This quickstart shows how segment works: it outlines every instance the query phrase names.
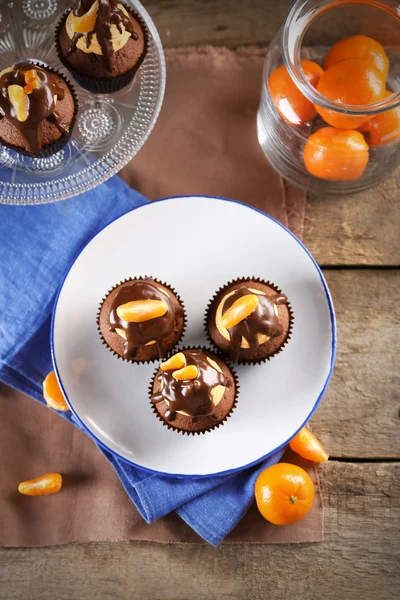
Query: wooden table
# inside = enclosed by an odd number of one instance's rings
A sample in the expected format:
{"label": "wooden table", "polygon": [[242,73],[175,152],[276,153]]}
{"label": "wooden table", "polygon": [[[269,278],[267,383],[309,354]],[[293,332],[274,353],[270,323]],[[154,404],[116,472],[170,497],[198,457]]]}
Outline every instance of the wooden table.
{"label": "wooden table", "polygon": [[[399,563],[400,553],[399,519],[400,515],[400,387],[399,383],[400,269],[400,172],[398,172],[378,187],[356,196],[339,198],[309,197],[308,202],[304,241],[323,268],[332,293],[337,313],[339,340],[336,368],[325,399],[312,421],[313,429],[331,453],[331,460],[319,470],[324,485],[325,513],[325,543],[310,545],[222,546],[216,549],[206,546],[162,545],[135,542],[86,544],[36,549],[0,549],[0,600],[31,599],[83,600],[208,599],[251,599],[346,600],[388,600],[400,597]],[[217,44],[232,47],[257,44],[265,46],[279,27],[290,4],[290,0],[147,0],[146,4],[159,30],[165,46]]]}

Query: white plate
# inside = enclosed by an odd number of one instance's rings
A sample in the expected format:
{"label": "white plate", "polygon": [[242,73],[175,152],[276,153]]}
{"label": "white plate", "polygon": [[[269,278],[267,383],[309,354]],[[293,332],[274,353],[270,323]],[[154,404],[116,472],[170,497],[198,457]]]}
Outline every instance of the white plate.
{"label": "white plate", "polygon": [[[259,461],[286,443],[303,425],[315,410],[325,390],[333,368],[336,342],[335,316],[329,292],[321,272],[308,251],[288,230],[265,214],[241,204],[224,199],[194,196],[174,198],[148,204],[124,215],[107,226],[86,245],[72,265],[60,289],[54,308],[51,341],[55,369],[70,407],[83,426],[105,447],[136,466],[161,473],[186,476],[202,476],[230,472]],[[253,276],[271,280],[289,296],[295,318],[292,338],[283,351],[264,365],[235,367],[241,384],[237,407],[232,416],[222,427],[200,436],[186,436],[164,427],[152,412],[147,389],[157,364],[135,365],[119,360],[101,342],[96,323],[99,302],[114,284],[126,278],[150,274],[174,286],[185,303],[188,321],[184,345],[207,344],[202,324],[207,303],[217,289],[231,279],[244,276]]]}

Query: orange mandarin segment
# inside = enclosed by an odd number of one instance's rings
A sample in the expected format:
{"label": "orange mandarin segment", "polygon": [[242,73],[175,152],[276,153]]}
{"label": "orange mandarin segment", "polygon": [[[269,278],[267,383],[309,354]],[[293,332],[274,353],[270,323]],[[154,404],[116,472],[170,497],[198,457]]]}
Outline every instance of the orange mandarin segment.
{"label": "orange mandarin segment", "polygon": [[258,509],[265,519],[276,525],[287,525],[300,520],[307,514],[313,505],[315,492],[312,480],[306,471],[298,466],[287,463],[280,463],[267,468],[258,476],[255,486],[255,497]]}
{"label": "orange mandarin segment", "polygon": [[305,146],[303,156],[305,165],[308,171],[314,176],[322,179],[344,181],[354,180],[361,177],[368,163],[369,157],[369,152],[368,145],[360,132],[352,130],[337,129],[330,127],[325,127],[318,130],[309,137]]}
{"label": "orange mandarin segment", "polygon": [[255,311],[259,304],[258,298],[256,294],[250,294],[243,296],[234,302],[230,308],[222,315],[221,322],[222,326],[228,329],[235,326],[246,318]]}
{"label": "orange mandarin segment", "polygon": [[18,490],[21,494],[31,496],[40,496],[52,494],[60,491],[62,484],[62,476],[57,473],[49,473],[33,479],[22,482],[18,485]]}
{"label": "orange mandarin segment", "polygon": [[173,378],[180,381],[189,380],[191,380],[197,378],[198,374],[198,370],[197,366],[193,365],[189,365],[181,369],[177,370],[172,373]]}
{"label": "orange mandarin segment", "polygon": [[119,306],[116,311],[119,318],[125,321],[139,323],[163,316],[168,310],[168,304],[162,300],[139,300],[137,301],[132,301]]}
{"label": "orange mandarin segment", "polygon": [[163,371],[171,371],[177,370],[182,368],[186,365],[186,361],[185,356],[182,352],[176,354],[166,361],[162,363],[161,362],[160,369]]}
{"label": "orange mandarin segment", "polygon": [[[317,90],[328,99],[344,105],[368,105],[383,100],[385,93],[385,79],[372,61],[364,59],[349,58],[335,64],[324,72],[317,85]],[[339,113],[335,110],[325,108],[315,104],[315,109],[326,122],[334,127],[345,129],[355,129],[367,121],[370,117],[363,115],[352,115]]]}
{"label": "orange mandarin segment", "polygon": [[64,398],[63,394],[59,385],[54,370],[48,374],[43,382],[43,395],[46,402],[48,406],[58,411],[68,411],[69,407]]}
{"label": "orange mandarin segment", "polygon": [[[301,125],[308,122],[314,118],[317,114],[312,102],[306,98],[295,84],[285,66],[286,65],[282,65],[272,72],[269,79],[269,86],[272,99],[277,109],[283,118],[290,123],[296,125]],[[307,79],[314,88],[323,74],[323,69],[317,64],[311,61],[306,60],[302,60],[301,65],[304,73]]]}
{"label": "orange mandarin segment", "polygon": [[91,32],[95,28],[97,16],[98,6],[98,1],[96,0],[92,5],[88,12],[80,17],[75,17],[74,22],[74,29],[75,33],[86,33]]}
{"label": "orange mandarin segment", "polygon": [[327,69],[339,62],[347,58],[366,59],[372,61],[376,67],[386,79],[389,69],[389,60],[383,47],[378,41],[364,35],[355,35],[341,40],[334,45],[328,53],[324,62],[324,68]]}
{"label": "orange mandarin segment", "polygon": [[321,444],[314,434],[306,427],[303,427],[290,442],[289,445],[293,452],[308,460],[316,462],[326,462],[330,456],[326,452]]}
{"label": "orange mandarin segment", "polygon": [[8,93],[10,101],[14,109],[17,120],[24,123],[27,119],[29,114],[29,99],[27,95],[24,91],[23,87],[13,84],[8,87]]}

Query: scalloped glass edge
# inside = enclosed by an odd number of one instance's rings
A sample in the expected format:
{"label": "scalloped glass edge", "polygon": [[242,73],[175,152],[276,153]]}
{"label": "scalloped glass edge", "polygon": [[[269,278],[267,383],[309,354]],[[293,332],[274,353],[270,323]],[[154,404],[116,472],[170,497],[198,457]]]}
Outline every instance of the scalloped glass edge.
{"label": "scalloped glass edge", "polygon": [[[155,100],[155,108],[138,107],[134,123],[129,124],[123,136],[113,148],[103,157],[79,172],[57,180],[53,182],[45,182],[24,184],[9,182],[0,182],[0,204],[13,205],[38,205],[52,203],[70,198],[91,190],[109,179],[118,172],[133,158],[146,142],[156,123],[162,106],[166,83],[166,66],[163,48],[159,34],[150,16],[139,0],[134,0],[132,3],[145,22],[151,35],[150,48],[155,45],[154,51],[159,63],[158,68],[160,72],[158,96]],[[138,138],[138,128],[137,123],[145,114],[154,110],[146,130],[136,143],[132,143],[132,138]],[[142,68],[141,76],[145,79],[145,75]],[[145,60],[150,60],[150,52]]]}

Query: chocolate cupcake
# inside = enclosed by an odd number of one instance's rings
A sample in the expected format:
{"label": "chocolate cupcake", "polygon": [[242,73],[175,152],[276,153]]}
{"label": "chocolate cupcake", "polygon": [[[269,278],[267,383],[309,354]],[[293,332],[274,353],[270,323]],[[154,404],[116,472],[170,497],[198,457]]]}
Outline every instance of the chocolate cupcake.
{"label": "chocolate cupcake", "polygon": [[170,428],[188,434],[204,433],[220,426],[230,415],[236,403],[238,388],[236,377],[231,369],[217,356],[207,349],[190,348],[182,350],[161,364],[155,375],[150,388],[150,394],[154,412],[162,422]]}
{"label": "chocolate cupcake", "polygon": [[135,362],[143,362],[152,361],[166,356],[169,351],[178,343],[183,333],[185,325],[185,313],[182,301],[173,289],[153,278],[147,277],[127,280],[119,284],[109,291],[101,305],[98,317],[98,327],[104,342],[118,357]]}
{"label": "chocolate cupcake", "polygon": [[243,278],[229,283],[217,292],[208,307],[206,317],[206,328],[210,340],[233,361],[241,363],[258,363],[270,358],[282,350],[290,337],[293,318],[292,312],[287,297],[273,284],[259,279]]}
{"label": "chocolate cupcake", "polygon": [[58,25],[56,33],[56,44],[59,58],[81,86],[95,93],[110,93],[120,90],[131,81],[145,57],[148,47],[148,34],[146,26],[139,15],[126,7],[117,0],[78,0],[71,9],[65,13]]}
{"label": "chocolate cupcake", "polygon": [[60,150],[66,144],[70,137],[78,108],[76,99],[72,88],[59,74],[48,67],[41,66],[30,61],[20,61],[0,72],[0,143],[22,154],[34,157],[42,157],[49,156]]}

